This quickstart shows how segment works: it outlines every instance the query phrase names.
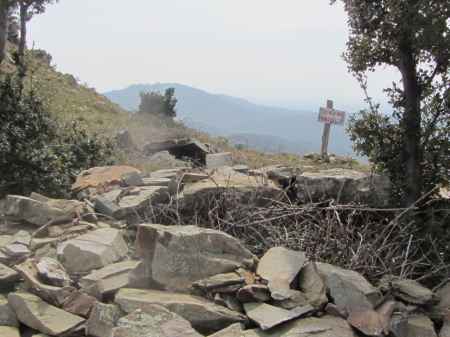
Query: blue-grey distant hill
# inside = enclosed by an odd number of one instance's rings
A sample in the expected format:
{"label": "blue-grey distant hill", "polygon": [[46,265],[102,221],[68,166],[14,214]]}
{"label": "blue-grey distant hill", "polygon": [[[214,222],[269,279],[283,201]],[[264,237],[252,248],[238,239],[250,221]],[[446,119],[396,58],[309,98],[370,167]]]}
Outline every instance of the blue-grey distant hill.
{"label": "blue-grey distant hill", "polygon": [[[170,87],[174,87],[178,101],[177,114],[188,126],[202,130],[214,135],[228,136],[234,143],[247,144],[249,147],[270,152],[292,152],[296,153],[319,152],[323,125],[317,121],[317,111],[298,111],[284,108],[259,105],[243,99],[225,95],[212,94],[205,91],[188,86],[174,83],[158,83],[133,85],[121,90],[110,91],[105,94],[109,99],[130,111],[137,111],[139,104],[139,94],[143,91],[163,91]],[[337,154],[346,155],[352,153],[351,143],[342,126],[332,127],[330,151]]]}

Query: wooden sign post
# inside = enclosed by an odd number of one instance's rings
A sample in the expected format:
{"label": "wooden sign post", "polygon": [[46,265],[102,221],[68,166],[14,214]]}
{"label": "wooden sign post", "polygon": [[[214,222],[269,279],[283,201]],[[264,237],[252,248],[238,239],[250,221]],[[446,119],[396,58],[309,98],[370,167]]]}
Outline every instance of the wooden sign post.
{"label": "wooden sign post", "polygon": [[327,104],[326,108],[320,108],[319,117],[319,122],[324,123],[324,127],[322,139],[321,154],[322,158],[326,158],[328,154],[328,148],[330,136],[331,126],[332,124],[343,125],[345,121],[345,117],[346,113],[343,111],[335,110],[333,107],[333,100],[327,100]]}

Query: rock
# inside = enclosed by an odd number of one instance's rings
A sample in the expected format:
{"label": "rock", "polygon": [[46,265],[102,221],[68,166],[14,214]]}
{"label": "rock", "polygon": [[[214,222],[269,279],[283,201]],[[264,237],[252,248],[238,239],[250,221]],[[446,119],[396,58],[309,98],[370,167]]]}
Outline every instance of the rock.
{"label": "rock", "polygon": [[189,167],[178,167],[180,168],[164,169],[155,171],[150,174],[150,179],[170,179],[170,181],[171,181],[176,178],[180,175],[184,174],[185,171],[189,169]]}
{"label": "rock", "polygon": [[432,291],[424,287],[417,282],[413,280],[394,280],[391,284],[395,296],[404,301],[408,303],[419,305],[423,305],[428,304],[433,301],[433,297],[434,295]]}
{"label": "rock", "polygon": [[92,308],[96,302],[96,298],[85,294],[79,291],[74,291],[67,297],[63,305],[62,309],[68,312],[81,317],[88,318]]}
{"label": "rock", "polygon": [[157,142],[149,143],[144,146],[143,150],[145,154],[150,155],[163,151],[167,151],[178,159],[188,158],[196,164],[205,165],[206,163],[206,155],[210,152],[208,147],[204,144],[194,139],[176,139],[163,142]]}
{"label": "rock", "polygon": [[171,181],[171,179],[167,178],[143,178],[144,187],[145,186],[163,186],[168,187]]}
{"label": "rock", "polygon": [[247,315],[251,320],[258,324],[258,325],[263,331],[268,330],[274,327],[286,322],[307,314],[313,311],[314,309],[312,306],[308,305],[304,307],[299,307],[295,309],[291,310],[287,310],[263,303],[245,303],[244,308]]}
{"label": "rock", "polygon": [[226,153],[222,153],[208,154],[206,157],[206,165],[208,169],[213,169],[226,166],[231,166],[233,165],[232,154],[228,152]]}
{"label": "rock", "polygon": [[348,318],[348,322],[355,328],[363,333],[368,336],[381,336],[382,334],[389,335],[389,326],[391,321],[391,317],[395,307],[396,303],[392,301],[389,301],[385,303],[384,302],[383,306],[376,311],[368,309],[362,310],[356,310],[351,312]]}
{"label": "rock", "polygon": [[10,242],[8,243],[11,244],[19,244],[24,246],[29,247],[31,242],[31,233],[30,235],[27,231],[21,230],[20,230],[12,237]]}
{"label": "rock", "polygon": [[[265,181],[258,177],[253,177],[237,172],[230,167],[222,167],[212,171],[210,175],[210,179],[206,179],[195,183],[190,183],[185,185],[182,193],[178,195],[178,201],[183,212],[187,214],[200,211],[214,198],[221,194],[230,194],[238,202],[247,203],[251,201],[258,205],[262,206],[267,204],[267,199],[281,199],[284,195],[283,191],[271,181]],[[203,211],[208,212],[209,208]]]}
{"label": "rock", "polygon": [[325,283],[318,271],[317,266],[314,262],[312,262],[303,267],[299,275],[299,288],[305,295],[309,303],[316,308],[320,309],[327,304],[328,300],[326,293],[327,288]]}
{"label": "rock", "polygon": [[66,287],[62,288],[49,285],[42,283],[39,278],[37,270],[35,260],[30,259],[15,267],[20,274],[25,281],[25,282],[30,289],[30,291],[42,298],[46,301],[57,306],[61,306],[65,301],[70,294],[75,290],[73,287]]}
{"label": "rock", "polygon": [[222,232],[209,229],[205,229],[194,226],[179,226],[147,225],[143,224],[138,227],[136,242],[136,253],[142,258],[143,266],[134,276],[141,281],[143,287],[176,291],[189,291],[192,283],[218,274],[232,272],[244,264],[252,266],[256,258],[236,239]]}
{"label": "rock", "polygon": [[273,303],[276,306],[289,310],[299,307],[301,307],[309,305],[308,299],[307,298],[303,292],[295,290],[290,290],[288,294],[289,294],[289,298],[287,298],[283,300],[274,300]]}
{"label": "rock", "polygon": [[199,289],[206,293],[206,292],[211,291],[217,291],[218,288],[224,288],[230,286],[238,286],[239,288],[244,285],[245,279],[236,273],[227,273],[225,274],[218,274],[203,280],[197,281],[193,283],[193,288]]}
{"label": "rock", "polygon": [[69,273],[77,273],[88,272],[94,269],[98,269],[115,262],[125,257],[128,252],[128,247],[124,240],[120,231],[112,228],[106,228],[104,229],[99,229],[63,243],[58,246],[58,256]]}
{"label": "rock", "polygon": [[225,307],[231,310],[237,312],[242,313],[244,312],[242,304],[237,300],[234,294],[226,293],[216,293],[214,296],[214,303]]}
{"label": "rock", "polygon": [[242,303],[263,302],[267,302],[271,299],[270,292],[269,288],[267,286],[258,284],[251,284],[253,285],[248,285],[240,289],[237,294],[237,299]]}
{"label": "rock", "polygon": [[258,265],[257,272],[262,278],[268,281],[268,286],[271,292],[272,298],[276,300],[285,300],[290,299],[293,295],[291,284],[307,261],[306,255],[302,252],[297,252],[281,247],[276,247],[270,249],[261,259]]}
{"label": "rock", "polygon": [[87,322],[86,329],[86,334],[93,337],[110,337],[112,333],[112,330],[115,326],[117,322],[124,314],[117,305],[100,303],[101,302],[97,302],[93,307],[89,318]]}
{"label": "rock", "polygon": [[346,321],[342,319],[330,316],[325,316],[321,318],[310,318],[298,319],[267,331],[262,331],[258,329],[254,330],[248,330],[244,331],[243,337],[356,337],[356,335]]}
{"label": "rock", "polygon": [[101,269],[96,270],[79,280],[80,288],[87,293],[101,300],[106,296],[114,293],[122,288],[131,286],[130,273],[136,269],[142,263],[139,261],[125,261],[109,265]]}
{"label": "rock", "polygon": [[387,177],[353,170],[343,169],[332,169],[316,172],[306,172],[296,177],[296,186],[298,193],[298,197],[301,201],[310,202],[315,202],[323,200],[334,199],[339,203],[359,202],[375,206],[387,206],[389,201],[390,191],[390,182]]}
{"label": "rock", "polygon": [[144,184],[141,174],[137,172],[128,172],[126,173],[125,173],[121,176],[122,182],[125,186],[132,187],[145,185]]}
{"label": "rock", "polygon": [[18,281],[19,279],[19,274],[14,270],[0,263],[0,289],[5,289],[9,288],[14,285],[14,283]]}
{"label": "rock", "polygon": [[416,316],[411,316],[405,319],[396,319],[392,321],[391,326],[391,331],[394,337],[437,337],[434,327],[433,323],[427,316],[423,315],[414,315]]}
{"label": "rock", "polygon": [[185,171],[182,175],[181,180],[182,183],[193,183],[201,181],[207,179],[209,179],[209,175],[204,173],[186,172]]}
{"label": "rock", "polygon": [[94,199],[94,208],[97,213],[104,214],[111,217],[116,217],[120,211],[120,208],[118,204],[119,198],[122,194],[122,189],[113,189],[113,190],[97,195]]}
{"label": "rock", "polygon": [[236,323],[214,334],[207,336],[210,337],[239,337],[244,336],[244,327],[241,323]]}
{"label": "rock", "polygon": [[46,257],[42,257],[36,264],[37,269],[39,278],[45,283],[53,286],[60,287],[64,287],[71,286],[72,282],[69,276],[66,272],[63,266],[56,260],[52,258]]}
{"label": "rock", "polygon": [[447,317],[450,312],[450,282],[447,282],[447,283],[437,290],[436,293],[437,304],[432,308],[433,320],[434,318],[437,320],[442,320]]}
{"label": "rock", "polygon": [[246,174],[248,173],[250,169],[249,166],[240,164],[241,165],[235,165],[231,167],[236,171],[240,173]]}
{"label": "rock", "polygon": [[[9,307],[8,301],[5,296],[1,295],[0,296],[0,326],[5,326],[18,327],[19,325],[16,314],[15,313],[10,306]],[[3,337],[4,336],[0,334],[0,336],[2,336]]]}
{"label": "rock", "polygon": [[343,269],[329,264],[323,263],[316,263],[317,269],[320,274],[324,279],[328,289],[329,287],[329,278],[332,274],[336,274],[343,280],[353,285],[357,289],[363,293],[372,304],[373,306],[377,306],[380,302],[382,298],[381,293],[373,286],[360,274],[354,271]]}
{"label": "rock", "polygon": [[112,330],[112,337],[141,337],[145,336],[160,337],[203,337],[193,329],[188,321],[160,306],[154,305],[152,306],[148,306],[145,313],[139,310],[135,311],[117,321],[117,327]]}
{"label": "rock", "polygon": [[22,196],[12,195],[8,195],[2,204],[2,209],[0,212],[4,214],[7,219],[18,222],[23,221],[38,226],[43,226],[51,220],[67,219],[67,221],[71,221],[77,214],[83,213],[84,204],[76,201],[49,199],[45,202]]}
{"label": "rock", "polygon": [[27,256],[31,253],[27,246],[20,244],[10,244],[5,247],[2,250],[7,256],[13,259],[19,259]]}
{"label": "rock", "polygon": [[115,185],[120,185],[122,177],[125,174],[132,172],[141,173],[138,169],[128,166],[106,166],[104,167],[95,167],[88,170],[84,171],[77,177],[75,182],[72,186],[72,191],[76,193],[89,188],[100,189],[104,189],[110,186]]}
{"label": "rock", "polygon": [[125,289],[120,289],[115,298],[115,302],[120,305],[121,309],[128,313],[140,309],[146,313],[148,306],[160,305],[172,312],[181,316],[185,319],[189,321],[196,330],[205,334],[215,332],[226,327],[231,324],[245,321],[245,317],[230,310],[203,299],[203,298],[190,295],[151,290]]}
{"label": "rock", "polygon": [[447,314],[447,318],[444,321],[444,323],[439,333],[439,337],[450,337],[450,321],[448,316]]}
{"label": "rock", "polygon": [[191,166],[189,162],[187,161],[181,160],[172,155],[167,151],[161,151],[152,155],[148,158],[148,162],[155,166],[155,167],[174,168],[183,168],[187,166]]}
{"label": "rock", "polygon": [[5,326],[0,326],[0,336],[5,337],[21,337],[19,330],[17,327]]}
{"label": "rock", "polygon": [[363,311],[365,312],[373,310],[373,306],[362,292],[357,288],[350,282],[337,274],[332,274],[328,277],[327,282],[330,294],[333,299],[335,304],[340,312],[344,313],[346,317],[355,311],[361,312]]}
{"label": "rock", "polygon": [[118,214],[113,215],[118,219],[124,219],[127,215],[134,214],[138,211],[155,204],[160,203],[166,203],[169,199],[169,195],[168,188],[161,186],[144,186],[134,190],[134,192],[123,196],[119,199],[118,204],[119,209]]}
{"label": "rock", "polygon": [[17,292],[8,294],[8,301],[10,305],[16,313],[20,322],[38,331],[52,336],[56,336],[74,330],[84,322],[84,319],[66,312],[48,304],[36,296],[28,293]]}

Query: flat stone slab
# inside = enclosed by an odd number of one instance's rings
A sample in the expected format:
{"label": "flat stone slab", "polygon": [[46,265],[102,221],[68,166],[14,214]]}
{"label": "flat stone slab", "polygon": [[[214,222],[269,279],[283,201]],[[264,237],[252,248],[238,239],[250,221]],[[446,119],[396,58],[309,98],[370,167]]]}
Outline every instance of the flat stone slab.
{"label": "flat stone slab", "polygon": [[317,308],[321,308],[328,303],[327,291],[327,287],[323,278],[319,274],[317,266],[315,262],[312,262],[303,267],[299,275],[299,288],[305,295],[307,299],[310,304]]}
{"label": "flat stone slab", "polygon": [[119,306],[112,304],[105,304],[98,301],[93,307],[91,311],[90,316],[87,322],[86,329],[86,334],[93,337],[106,337],[111,336],[113,328],[115,327],[117,322],[121,317],[125,315],[120,309]]}
{"label": "flat stone slab", "polygon": [[[0,295],[0,326],[5,326],[18,327],[19,325],[16,314],[15,313],[9,305],[6,297],[2,295]],[[1,333],[0,336],[2,336]]]}
{"label": "flat stone slab", "polygon": [[267,304],[263,303],[245,303],[244,308],[247,315],[251,320],[258,324],[258,325],[263,331],[268,330],[281,324],[292,320],[309,313],[315,309],[312,306],[308,305],[304,307],[298,307],[292,310],[287,310]]}
{"label": "flat stone slab", "polygon": [[276,247],[270,249],[261,259],[258,265],[257,272],[262,278],[268,281],[268,286],[271,292],[272,298],[276,300],[284,300],[289,299],[292,295],[291,287],[290,286],[302,268],[308,261],[304,253],[290,250],[283,247]]}
{"label": "flat stone slab", "polygon": [[222,232],[193,226],[166,226],[154,224],[143,224],[138,227],[136,242],[136,252],[143,262],[143,268],[135,275],[136,279],[141,279],[142,283],[138,287],[185,292],[190,291],[192,283],[219,274],[231,272],[246,264],[252,266],[257,258],[236,239]]}
{"label": "flat stone slab", "polygon": [[395,296],[408,303],[420,305],[424,305],[429,303],[433,301],[433,297],[434,295],[432,291],[424,287],[417,282],[413,280],[392,280],[392,286]]}
{"label": "flat stone slab", "polygon": [[5,326],[0,326],[0,336],[3,337],[21,337],[19,329],[15,327]]}
{"label": "flat stone slab", "polygon": [[148,306],[145,313],[139,310],[135,311],[117,321],[117,327],[112,330],[112,337],[141,337],[145,336],[160,337],[204,337],[194,330],[189,322],[178,315],[169,311],[163,307],[156,305]]}
{"label": "flat stone slab", "polygon": [[75,273],[88,272],[94,269],[99,269],[105,266],[116,262],[126,256],[128,252],[128,247],[124,240],[120,231],[112,228],[105,228],[96,230],[63,243],[58,246],[58,256],[69,273]]}
{"label": "flat stone slab", "polygon": [[428,317],[424,315],[416,315],[406,318],[408,319],[393,320],[391,323],[391,330],[396,337],[437,337],[436,331],[434,329],[434,325],[432,321]]}
{"label": "flat stone slab", "polygon": [[141,174],[138,169],[128,166],[105,166],[103,167],[95,167],[88,170],[84,171],[77,177],[75,182],[72,186],[72,189],[75,193],[88,188],[93,188],[106,187],[112,185],[119,185],[122,181],[122,175],[134,172]]}
{"label": "flat stone slab", "polygon": [[222,329],[232,324],[245,321],[245,317],[224,307],[217,305],[202,298],[190,295],[151,290],[129,289],[120,289],[115,298],[115,302],[120,305],[121,309],[128,313],[132,312],[139,309],[146,313],[148,308],[152,309],[154,305],[159,305],[189,321],[196,330],[202,333],[213,333]]}
{"label": "flat stone slab", "polygon": [[14,270],[10,268],[5,265],[0,263],[0,288],[8,288],[12,286],[16,282],[19,280],[19,274]]}
{"label": "flat stone slab", "polygon": [[136,269],[142,263],[139,261],[124,261],[109,265],[101,269],[94,271],[88,275],[80,279],[79,283],[82,290],[91,295],[101,299],[105,296],[115,292],[122,288],[130,286],[131,282],[130,277],[130,273]]}
{"label": "flat stone slab", "polygon": [[57,336],[70,331],[81,325],[85,321],[80,317],[76,316],[65,311],[50,305],[43,301],[38,297],[28,293],[17,292],[8,294],[8,302],[16,313],[19,321],[28,326],[40,332],[53,336]]}
{"label": "flat stone slab", "polygon": [[227,166],[232,166],[233,164],[232,155],[229,151],[225,153],[220,153],[210,154],[206,155],[206,164],[207,168],[212,169]]}

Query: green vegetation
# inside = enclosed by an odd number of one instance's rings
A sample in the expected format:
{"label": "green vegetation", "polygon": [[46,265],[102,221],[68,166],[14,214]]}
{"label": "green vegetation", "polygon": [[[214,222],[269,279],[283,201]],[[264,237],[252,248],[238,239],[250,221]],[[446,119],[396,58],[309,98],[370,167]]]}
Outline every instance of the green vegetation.
{"label": "green vegetation", "polygon": [[175,89],[173,88],[166,89],[164,94],[157,92],[141,92],[140,95],[141,101],[139,107],[139,113],[144,114],[150,114],[157,115],[164,118],[172,118],[176,117],[176,108],[177,100],[175,97]]}

